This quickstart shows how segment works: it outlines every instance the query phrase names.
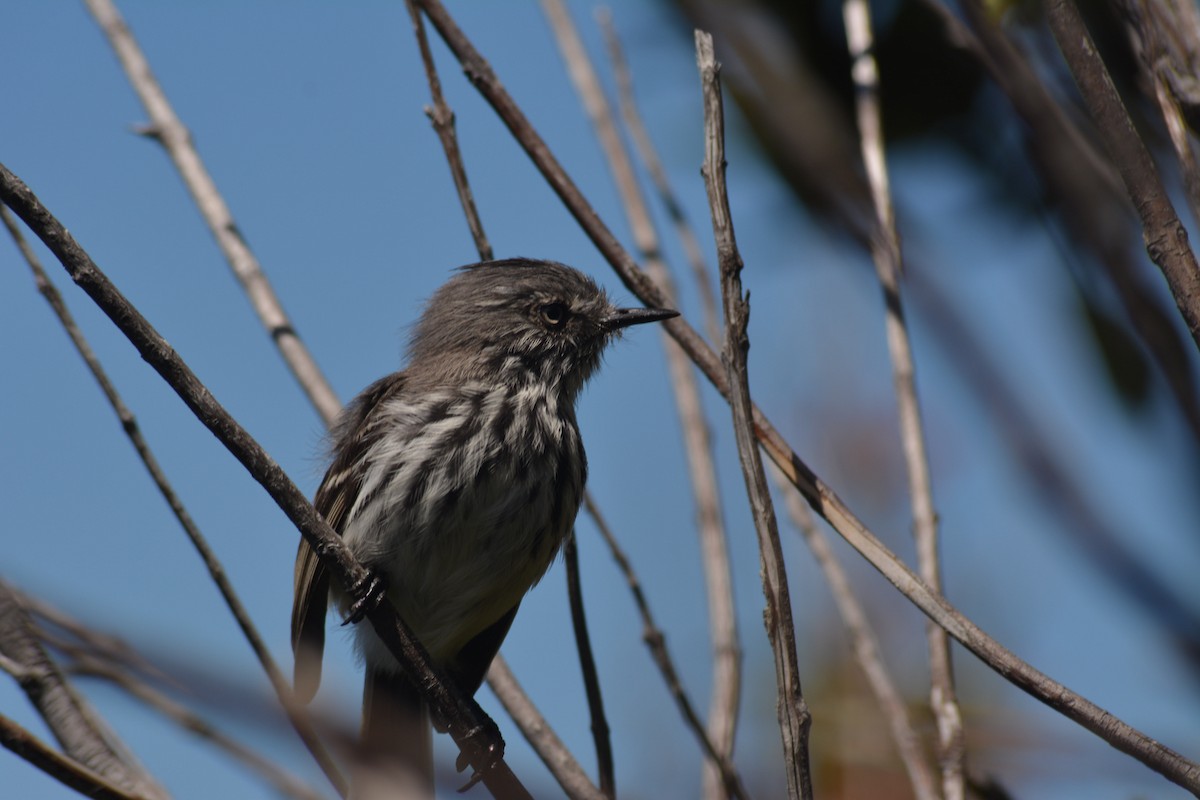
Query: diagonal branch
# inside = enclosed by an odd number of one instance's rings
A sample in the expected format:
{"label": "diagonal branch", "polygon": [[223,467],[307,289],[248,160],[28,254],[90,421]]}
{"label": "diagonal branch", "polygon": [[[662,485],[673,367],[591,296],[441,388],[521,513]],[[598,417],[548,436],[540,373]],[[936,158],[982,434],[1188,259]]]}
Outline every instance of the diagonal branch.
{"label": "diagonal branch", "polygon": [[1162,272],[1194,341],[1200,348],[1200,267],[1188,242],[1188,234],[1177,215],[1152,159],[1130,118],[1073,0],[1052,0],[1046,6],[1048,22],[1111,159],[1117,167],[1142,224],[1144,241],[1150,258]]}
{"label": "diagonal branch", "polygon": [[423,689],[432,707],[444,717],[448,730],[494,795],[506,797],[529,797],[503,760],[503,743],[494,724],[471,698],[466,697],[441,672],[433,667],[426,652],[389,603],[369,603],[372,577],[284,472],[216,400],[174,350],[108,279],[67,231],[20,179],[0,164],[0,201],[8,205],[36,234],[65,267],[75,283],[85,291],[199,419],[262,486],[310,544],[324,567],[365,607],[372,626],[405,671],[406,676]]}
{"label": "diagonal branch", "polygon": [[60,294],[47,275],[6,208],[0,206],[0,216],[33,272],[37,287],[49,304],[105,395],[148,473],[196,550],[268,678],[289,720],[303,743],[342,798],[348,797],[349,786],[317,735],[306,713],[295,701],[291,689],[237,594],[221,563],[178,496],[145,439],[135,416],[125,404],[68,310]]}

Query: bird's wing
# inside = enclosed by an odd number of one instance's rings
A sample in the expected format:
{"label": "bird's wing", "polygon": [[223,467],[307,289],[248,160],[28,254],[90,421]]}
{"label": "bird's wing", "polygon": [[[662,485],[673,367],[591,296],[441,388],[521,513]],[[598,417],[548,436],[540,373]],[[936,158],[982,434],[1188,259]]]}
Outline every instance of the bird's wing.
{"label": "bird's wing", "polygon": [[[335,457],[314,497],[314,507],[336,533],[342,534],[348,522],[348,513],[360,493],[364,472],[363,459],[384,430],[377,410],[383,400],[402,390],[404,373],[394,373],[374,383],[360,394],[345,410],[333,433]],[[325,619],[329,595],[329,575],[306,540],[301,539],[295,564],[291,635],[295,661],[294,678],[296,698],[305,703],[314,696],[319,685],[325,632]]]}

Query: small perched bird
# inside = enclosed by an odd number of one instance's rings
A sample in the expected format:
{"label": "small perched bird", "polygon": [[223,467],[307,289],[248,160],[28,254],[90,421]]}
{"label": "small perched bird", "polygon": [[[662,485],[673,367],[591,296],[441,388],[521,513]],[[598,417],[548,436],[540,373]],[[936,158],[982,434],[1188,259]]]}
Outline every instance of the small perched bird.
{"label": "small perched bird", "polygon": [[[333,431],[333,460],[315,496],[314,506],[363,564],[385,582],[387,598],[436,662],[468,694],[475,693],[510,627],[524,594],[543,576],[571,530],[582,496],[588,467],[575,416],[575,402],[586,380],[598,368],[604,349],[625,327],[677,317],[675,310],[616,308],[592,280],[568,266],[548,261],[512,259],[465,266],[431,297],[410,340],[407,368],[369,385],[344,411]],[[368,751],[392,752],[432,788],[431,730],[421,696],[368,624],[356,626],[356,643],[365,663],[363,741]],[[331,595],[345,614],[351,602],[341,586],[333,585],[309,545],[302,540],[296,560],[292,624],[296,693],[303,702],[311,699],[319,685],[327,605]]]}

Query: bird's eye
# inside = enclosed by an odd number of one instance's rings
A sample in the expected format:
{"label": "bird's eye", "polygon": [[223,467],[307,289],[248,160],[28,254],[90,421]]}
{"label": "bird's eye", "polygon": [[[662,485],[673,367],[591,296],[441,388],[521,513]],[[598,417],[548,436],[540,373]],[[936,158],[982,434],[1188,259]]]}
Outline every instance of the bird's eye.
{"label": "bird's eye", "polygon": [[538,310],[539,315],[542,321],[550,328],[556,330],[561,329],[566,323],[570,315],[569,310],[565,304],[560,302],[552,302],[541,305]]}

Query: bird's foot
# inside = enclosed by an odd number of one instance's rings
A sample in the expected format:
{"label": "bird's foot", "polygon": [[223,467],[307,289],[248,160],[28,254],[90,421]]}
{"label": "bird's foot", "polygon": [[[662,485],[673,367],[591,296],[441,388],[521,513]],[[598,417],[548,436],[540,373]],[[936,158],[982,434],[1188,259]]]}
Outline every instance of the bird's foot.
{"label": "bird's foot", "polygon": [[[460,753],[456,761],[456,770],[461,773],[470,766],[472,759],[467,754],[466,750],[473,750],[483,756],[482,768],[476,767],[465,785],[458,790],[459,793],[464,793],[480,782],[485,774],[503,759],[505,744],[498,727],[495,722],[485,715],[483,725],[477,726],[467,733],[460,744],[469,744]],[[470,746],[471,741],[482,739],[482,743],[474,747]]]}
{"label": "bird's foot", "polygon": [[386,596],[386,581],[372,570],[368,568],[364,576],[355,582],[349,589],[348,594],[354,598],[342,623],[343,626],[361,622],[372,611],[379,606]]}

